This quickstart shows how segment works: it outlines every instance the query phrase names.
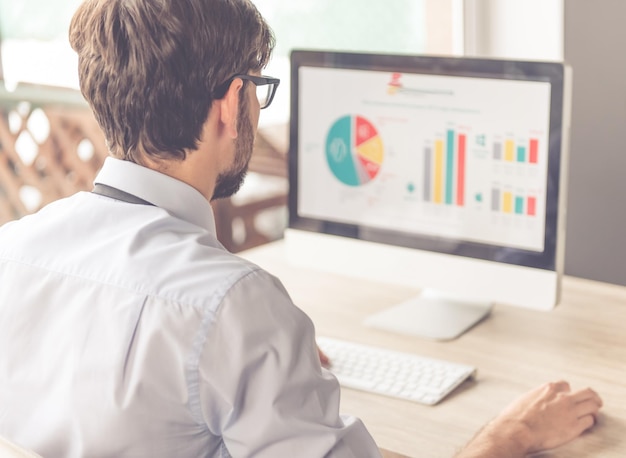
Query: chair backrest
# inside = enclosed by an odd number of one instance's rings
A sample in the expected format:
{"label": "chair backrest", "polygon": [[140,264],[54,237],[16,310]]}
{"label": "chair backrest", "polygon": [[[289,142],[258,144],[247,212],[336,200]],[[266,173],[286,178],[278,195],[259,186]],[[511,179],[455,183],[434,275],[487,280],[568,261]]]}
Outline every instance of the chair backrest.
{"label": "chair backrest", "polygon": [[5,438],[0,437],[0,458],[42,458],[41,456],[33,452],[23,448]]}

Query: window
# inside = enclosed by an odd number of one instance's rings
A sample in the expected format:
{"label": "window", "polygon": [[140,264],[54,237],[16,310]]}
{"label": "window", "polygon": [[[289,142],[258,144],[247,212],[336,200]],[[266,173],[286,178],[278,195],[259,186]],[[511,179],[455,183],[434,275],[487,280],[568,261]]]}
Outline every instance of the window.
{"label": "window", "polygon": [[272,106],[264,112],[260,122],[266,124],[286,123],[289,113],[289,55],[291,50],[296,48],[315,49],[327,49],[357,52],[427,54],[460,54],[463,42],[455,38],[461,36],[462,9],[458,0],[253,0],[256,6],[274,30],[277,40],[277,44],[273,59],[264,73],[281,78],[281,83]]}
{"label": "window", "polygon": [[73,13],[80,3],[80,0],[20,0],[0,0],[0,28],[2,67],[5,83],[8,89],[14,88],[20,82],[25,82],[74,88],[78,88],[77,65],[76,57],[68,42],[68,28]]}
{"label": "window", "polygon": [[[294,48],[329,49],[362,52],[430,54],[460,54],[462,50],[462,7],[462,0],[252,0],[275,31],[277,42],[274,58],[264,73],[281,78],[281,83],[273,103],[263,114],[260,121],[265,124],[285,123],[288,117],[289,105],[289,53]],[[73,88],[78,90],[77,59],[68,42],[68,31],[70,20],[81,0],[0,0],[0,28],[2,67],[6,87],[10,89],[23,82]]]}

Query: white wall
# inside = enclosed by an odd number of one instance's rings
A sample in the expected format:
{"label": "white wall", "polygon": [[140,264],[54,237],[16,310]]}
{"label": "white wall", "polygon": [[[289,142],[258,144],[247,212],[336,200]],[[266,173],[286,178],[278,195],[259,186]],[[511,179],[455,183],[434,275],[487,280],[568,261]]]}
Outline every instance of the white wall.
{"label": "white wall", "polygon": [[564,55],[564,0],[464,0],[465,30],[465,56],[512,58],[534,60],[562,60]]}
{"label": "white wall", "polygon": [[567,219],[566,272],[572,275],[619,284],[626,285],[626,206],[624,199],[626,192],[626,143],[624,135],[626,127],[626,54],[623,47],[626,42],[626,30],[623,23],[626,16],[626,2],[622,0],[567,0],[565,4],[565,60],[572,66],[574,83],[571,134],[568,215]]}
{"label": "white wall", "polygon": [[566,225],[565,274],[617,284],[626,285],[626,244],[623,240],[626,226],[626,210],[623,197],[626,193],[624,177],[626,169],[626,144],[624,137],[626,121],[626,57],[623,48],[626,38],[623,20],[626,15],[626,1],[619,0],[456,0],[463,2],[465,49],[465,55],[470,56],[538,60],[565,60],[573,70],[572,116],[570,139],[568,202]]}

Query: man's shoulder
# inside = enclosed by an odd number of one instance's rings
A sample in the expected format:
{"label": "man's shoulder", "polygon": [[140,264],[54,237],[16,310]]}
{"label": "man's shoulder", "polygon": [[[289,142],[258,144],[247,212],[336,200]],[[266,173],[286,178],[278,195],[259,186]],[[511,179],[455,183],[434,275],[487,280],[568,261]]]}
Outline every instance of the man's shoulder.
{"label": "man's shoulder", "polygon": [[[220,247],[197,245],[191,248],[189,255],[177,262],[178,267],[173,269],[170,275],[166,274],[158,286],[160,291],[176,294],[186,298],[185,302],[204,303],[208,300],[220,302],[223,297],[234,287],[243,283],[248,285],[261,284],[273,284],[276,280],[273,276],[258,266]],[[195,251],[195,256],[191,253]]]}
{"label": "man's shoulder", "polygon": [[158,297],[175,303],[204,306],[217,300],[242,279],[251,275],[259,282],[272,282],[271,277],[256,265],[226,250],[212,232],[178,218],[159,208],[139,205],[128,211],[128,206],[102,200],[95,201],[91,195],[80,194],[54,202],[35,214],[0,227],[0,258],[9,261],[16,261],[54,272],[61,276],[71,276],[106,285],[111,288],[119,288],[141,295]]}

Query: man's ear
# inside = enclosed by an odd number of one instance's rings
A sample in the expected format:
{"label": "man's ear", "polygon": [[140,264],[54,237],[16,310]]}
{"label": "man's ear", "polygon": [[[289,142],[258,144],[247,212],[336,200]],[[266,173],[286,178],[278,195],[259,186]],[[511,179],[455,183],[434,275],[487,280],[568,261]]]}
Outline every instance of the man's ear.
{"label": "man's ear", "polygon": [[224,97],[219,101],[221,106],[220,115],[220,120],[224,128],[224,132],[234,140],[238,134],[237,128],[237,124],[239,104],[239,97],[243,95],[241,89],[243,86],[243,81],[239,78],[235,78],[231,83]]}

